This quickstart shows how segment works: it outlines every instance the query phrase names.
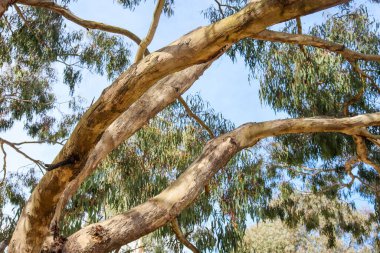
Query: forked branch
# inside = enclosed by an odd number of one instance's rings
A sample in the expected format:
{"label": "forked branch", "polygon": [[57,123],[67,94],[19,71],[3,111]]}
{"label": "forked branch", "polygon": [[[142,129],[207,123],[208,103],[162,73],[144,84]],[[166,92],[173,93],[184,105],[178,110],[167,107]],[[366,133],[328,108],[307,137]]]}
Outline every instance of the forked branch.
{"label": "forked branch", "polygon": [[287,33],[268,30],[265,30],[261,32],[253,35],[252,34],[251,38],[261,40],[276,42],[280,42],[293,44],[307,46],[311,46],[327,50],[342,55],[344,58],[352,60],[360,60],[380,62],[380,55],[363,54],[349,49],[341,44],[332,42],[313,36],[301,34],[291,34]]}
{"label": "forked branch", "polygon": [[[173,220],[177,216],[198,197],[207,182],[239,151],[256,144],[260,139],[275,136],[286,134],[304,133],[333,132],[354,135],[359,127],[380,126],[380,113],[375,113],[346,118],[313,118],[278,120],[259,123],[248,123],[230,132],[216,138],[208,142],[202,153],[178,179],[157,196],[123,214],[112,217],[108,220],[85,227],[69,237],[64,250],[78,249],[76,252],[91,252],[97,248],[100,252],[114,250],[119,242],[125,244],[137,239],[146,234],[151,232]],[[101,228],[104,240],[109,240],[108,243],[101,242],[92,235]]]}
{"label": "forked branch", "polygon": [[171,221],[171,227],[176,236],[179,241],[194,253],[198,253],[200,252],[186,237],[183,233],[178,222],[178,219],[176,218]]}

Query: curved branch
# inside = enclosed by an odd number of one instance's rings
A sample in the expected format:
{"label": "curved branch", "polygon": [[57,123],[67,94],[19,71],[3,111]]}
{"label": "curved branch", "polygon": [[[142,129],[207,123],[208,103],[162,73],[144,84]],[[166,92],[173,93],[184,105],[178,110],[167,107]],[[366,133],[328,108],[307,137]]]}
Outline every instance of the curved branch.
{"label": "curved branch", "polygon": [[345,48],[344,45],[325,40],[314,36],[299,34],[291,34],[287,33],[268,30],[266,30],[251,36],[253,39],[269,41],[276,42],[280,42],[300,45],[307,46],[311,46],[328,50],[336,53],[341,55],[347,59],[356,60],[360,60],[380,62],[380,55],[376,55],[364,54]]}
{"label": "curved branch", "polygon": [[351,135],[355,133],[359,127],[380,126],[380,113],[373,113],[347,118],[313,118],[278,120],[256,123],[248,123],[207,143],[202,153],[177,180],[155,197],[123,214],[115,216],[105,221],[90,225],[78,231],[69,237],[63,249],[69,252],[107,252],[137,239],[155,230],[171,221],[196,199],[207,182],[238,152],[243,149],[254,145],[262,138],[277,136],[285,134],[327,132],[336,132]]}
{"label": "curved branch", "polygon": [[154,9],[153,19],[148,32],[146,36],[139,45],[139,46],[138,50],[136,54],[135,61],[136,62],[140,61],[143,57],[143,55],[146,50],[148,46],[151,42],[153,38],[157,28],[162,11],[164,6],[165,0],[158,0],[155,10]]}
{"label": "curved branch", "polygon": [[194,253],[199,253],[200,251],[189,241],[187,239],[184,234],[183,234],[179,225],[177,217],[171,221],[171,227],[176,236],[179,241]]}
{"label": "curved branch", "polygon": [[356,61],[355,61],[348,59],[349,62],[353,69],[362,79],[366,84],[366,80],[368,80],[376,91],[380,94],[380,88],[372,77],[367,74],[362,70],[361,69]]}
{"label": "curved branch", "polygon": [[[125,36],[132,40],[138,45],[141,43],[141,39],[136,35],[129,30],[95,21],[87,20],[81,18],[72,13],[71,11],[64,7],[59,5],[52,1],[46,0],[18,0],[17,2],[21,4],[35,7],[39,7],[51,10],[61,15],[67,19],[85,28],[90,29],[96,29]],[[146,49],[144,54],[148,55],[149,51]]]}
{"label": "curved branch", "polygon": [[131,67],[117,78],[109,88],[105,89],[100,97],[88,110],[83,116],[73,131],[70,137],[53,162],[58,162],[73,156],[81,158],[77,163],[55,170],[46,174],[35,188],[23,210],[12,238],[9,248],[9,253],[20,252],[39,252],[44,239],[49,233],[49,225],[54,214],[56,205],[66,187],[82,170],[87,162],[89,154],[111,123],[125,111],[156,83],[165,77],[194,65],[208,62],[223,52],[231,44],[260,32],[269,26],[301,15],[305,15],[343,3],[349,0],[322,0],[318,1],[300,0],[290,0],[285,6],[279,0],[258,0],[250,3],[240,11],[226,18],[208,26],[199,28],[187,34],[176,41],[156,52],[149,55]]}
{"label": "curved branch", "polygon": [[27,159],[31,161],[36,164],[39,168],[44,169],[45,169],[45,165],[42,161],[34,159],[24,152],[20,150],[21,149],[15,146],[18,144],[15,144],[2,138],[0,138],[0,143],[1,145],[5,144],[12,148],[14,150],[18,153],[25,157]]}
{"label": "curved branch", "polygon": [[178,100],[184,108],[189,117],[193,118],[193,119],[207,131],[211,138],[215,138],[215,136],[211,129],[207,126],[205,122],[201,119],[194,113],[192,111],[184,99],[180,96],[179,98],[178,96]]}
{"label": "curved branch", "polygon": [[371,166],[380,174],[380,165],[377,164],[372,161],[368,158],[368,152],[367,148],[365,144],[365,139],[364,137],[355,135],[353,138],[356,145],[357,153],[359,160]]}

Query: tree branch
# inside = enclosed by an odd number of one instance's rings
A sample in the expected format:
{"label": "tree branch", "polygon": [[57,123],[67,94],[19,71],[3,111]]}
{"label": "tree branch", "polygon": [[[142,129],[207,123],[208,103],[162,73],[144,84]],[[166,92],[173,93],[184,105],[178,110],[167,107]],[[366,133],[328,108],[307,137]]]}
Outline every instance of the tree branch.
{"label": "tree branch", "polygon": [[355,72],[361,77],[365,84],[367,79],[368,80],[374,88],[380,95],[380,88],[376,83],[374,79],[370,76],[368,75],[362,70],[361,69],[356,61],[348,59],[349,62]]}
{"label": "tree branch", "polygon": [[[35,7],[39,7],[51,10],[52,11],[61,15],[67,19],[85,28],[90,29],[96,29],[125,36],[132,40],[138,45],[141,43],[141,39],[136,35],[129,30],[99,22],[88,20],[82,19],[74,14],[68,9],[55,3],[55,2],[47,0],[17,0],[17,2],[21,4]],[[149,51],[146,49],[144,54],[148,55]]]}
{"label": "tree branch", "polygon": [[157,28],[159,21],[165,2],[165,0],[158,0],[155,10],[154,9],[153,19],[148,32],[146,36],[139,45],[139,47],[135,57],[135,62],[136,62],[140,61],[143,57],[143,55],[146,50],[148,46],[151,42],[153,38]]}
{"label": "tree branch", "polygon": [[288,134],[301,133],[334,132],[352,135],[358,128],[372,126],[380,126],[380,113],[373,113],[347,118],[313,118],[278,120],[256,123],[248,123],[230,132],[216,138],[207,143],[202,153],[177,180],[155,197],[123,214],[115,216],[105,221],[90,225],[78,231],[69,237],[64,247],[67,252],[107,252],[137,239],[151,232],[173,220],[177,216],[198,197],[204,186],[236,153],[255,144],[263,138]]}
{"label": "tree branch", "polygon": [[0,18],[1,18],[10,5],[11,5],[17,1],[15,0],[0,0]]}
{"label": "tree branch", "polygon": [[66,188],[57,204],[51,226],[58,222],[61,216],[61,213],[71,196],[75,193],[82,183],[97,167],[101,160],[105,158],[109,153],[126,139],[133,135],[139,129],[148,122],[148,120],[174,101],[178,97],[188,89],[203,73],[211,64],[215,59],[210,62],[194,66],[182,71],[178,72],[163,79],[150,89],[135,103],[109,126],[89,155],[87,162],[79,174]]}
{"label": "tree branch", "polygon": [[[18,153],[25,157],[27,159],[31,161],[36,164],[39,168],[44,169],[45,169],[45,165],[42,161],[38,160],[35,159],[31,157],[24,152],[19,149],[15,144],[2,138],[0,138],[0,143],[3,148],[3,144],[5,144],[12,148],[14,150]],[[3,151],[4,153],[4,150]]]}
{"label": "tree branch", "polygon": [[[125,111],[156,83],[167,76],[197,64],[208,62],[223,52],[230,45],[242,39],[258,33],[271,25],[299,16],[304,15],[347,2],[349,0],[328,0],[312,1],[304,0],[290,1],[285,7],[279,0],[259,0],[249,4],[240,11],[211,25],[194,30],[166,47],[149,55],[139,62],[134,64],[117,79],[113,83],[109,88],[105,89],[100,97],[84,114],[72,133],[70,137],[53,162],[59,162],[74,154],[80,157],[80,161],[72,165],[45,174],[33,191],[23,210],[12,238],[9,248],[9,253],[20,252],[39,252],[44,239],[49,233],[49,225],[54,214],[56,205],[66,187],[84,167],[87,162],[89,153],[95,146],[111,123]],[[133,126],[135,119],[128,119]]]}
{"label": "tree branch", "polygon": [[193,119],[207,131],[211,139],[215,138],[214,134],[211,129],[207,126],[203,120],[199,118],[196,114],[194,114],[184,99],[180,96],[179,98],[178,96],[178,100],[184,108],[189,117],[193,118]]}
{"label": "tree branch", "polygon": [[194,253],[199,253],[200,251],[189,241],[187,239],[184,234],[183,234],[179,225],[177,217],[171,221],[171,227],[176,236],[179,241]]}
{"label": "tree branch", "polygon": [[251,36],[251,38],[261,40],[276,42],[281,42],[285,43],[296,44],[306,46],[311,46],[328,50],[334,52],[343,56],[344,58],[354,60],[360,60],[380,62],[380,55],[374,55],[364,54],[345,48],[344,45],[325,40],[314,36],[297,34],[291,34],[287,33],[268,30],[266,30]]}
{"label": "tree branch", "polygon": [[[297,33],[298,35],[302,35],[303,34],[302,27],[301,17],[296,17],[297,29]],[[311,61],[309,56],[306,51],[303,45],[299,44],[298,43],[298,47],[299,47],[301,51],[308,60]]]}
{"label": "tree branch", "polygon": [[372,161],[368,158],[368,152],[367,148],[365,144],[365,138],[361,136],[355,135],[354,134],[353,138],[356,145],[358,158],[363,162],[371,166],[380,174],[380,165],[377,164]]}

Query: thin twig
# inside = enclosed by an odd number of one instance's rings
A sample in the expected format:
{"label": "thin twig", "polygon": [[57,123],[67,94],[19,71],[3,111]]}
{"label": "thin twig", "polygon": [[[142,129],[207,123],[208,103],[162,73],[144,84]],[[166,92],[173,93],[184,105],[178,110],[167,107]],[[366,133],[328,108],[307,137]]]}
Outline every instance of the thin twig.
{"label": "thin twig", "polygon": [[366,133],[363,135],[361,135],[365,137],[374,144],[378,146],[380,149],[380,136],[372,134],[366,129],[365,128]]}
{"label": "thin twig", "polygon": [[[104,31],[117,34],[126,36],[137,44],[139,45],[141,43],[141,39],[136,35],[129,30],[99,22],[88,20],[82,19],[74,14],[68,9],[64,7],[59,5],[52,1],[30,0],[18,0],[18,3],[35,7],[39,7],[51,10],[61,15],[71,21],[85,28],[90,29],[95,29]],[[149,51],[146,49],[144,54],[148,55]]]}
{"label": "thin twig", "polygon": [[214,0],[214,1],[218,6],[219,11],[222,16],[222,18],[225,18],[225,15],[222,8],[222,4],[217,0]]}
{"label": "thin twig", "polygon": [[54,144],[63,145],[63,142],[66,140],[61,140],[63,141],[27,141],[15,143],[13,143],[14,145],[19,146],[26,144]]}
{"label": "thin twig", "polygon": [[39,160],[34,159],[22,151],[13,143],[2,138],[0,138],[0,143],[6,144],[7,145],[26,158],[34,163],[40,168],[46,169],[45,168],[45,166],[43,162]]}
{"label": "thin twig", "polygon": [[47,47],[46,42],[39,38],[40,37],[36,34],[34,34],[34,29],[31,27],[30,23],[23,14],[21,10],[18,6],[19,5],[15,4],[13,6],[15,9],[17,13],[24,22],[25,24],[28,28],[31,33],[33,33],[35,38],[37,39],[40,44],[46,47]]}
{"label": "thin twig", "polygon": [[216,137],[215,136],[212,131],[197,115],[193,113],[189,106],[187,104],[185,100],[180,96],[179,98],[178,96],[178,100],[184,108],[189,117],[193,118],[196,122],[202,126],[208,133],[212,139]]}
{"label": "thin twig", "polygon": [[146,36],[141,42],[139,45],[139,47],[135,57],[135,62],[137,62],[141,60],[146,49],[151,42],[153,38],[157,28],[159,21],[165,2],[165,0],[158,0],[155,10],[154,9],[153,19],[150,26],[149,30]]}
{"label": "thin twig", "polygon": [[184,234],[183,234],[179,225],[177,217],[171,221],[171,227],[177,238],[180,242],[194,253],[199,253],[200,251],[189,241],[187,239]]}

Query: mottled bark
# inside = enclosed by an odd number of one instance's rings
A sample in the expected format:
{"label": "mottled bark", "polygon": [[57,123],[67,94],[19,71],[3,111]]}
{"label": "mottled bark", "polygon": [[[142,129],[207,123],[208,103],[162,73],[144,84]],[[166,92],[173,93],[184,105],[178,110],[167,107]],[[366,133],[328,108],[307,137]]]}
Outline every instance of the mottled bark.
{"label": "mottled bark", "polygon": [[55,215],[53,219],[53,223],[59,220],[60,214],[70,197],[74,194],[81,184],[96,168],[102,159],[106,157],[109,153],[143,126],[153,117],[167,106],[172,103],[194,83],[211,64],[213,61],[212,59],[210,62],[194,66],[171,75],[161,80],[144,94],[141,98],[111,124],[104,133],[94,148],[90,153],[87,162],[77,177],[69,183],[64,192],[57,205]]}
{"label": "mottled bark", "polygon": [[295,17],[324,9],[348,1],[346,0],[323,0],[319,1],[299,0],[280,1],[276,0],[258,0],[252,2],[239,12],[214,24],[194,30],[176,41],[158,51],[151,54],[132,66],[113,82],[111,86],[105,90],[97,101],[86,112],[74,130],[71,136],[54,161],[56,163],[74,156],[77,161],[74,165],[58,169],[46,174],[35,188],[22,213],[10,243],[9,252],[39,252],[44,239],[49,233],[49,226],[54,213],[56,204],[70,181],[72,181],[85,165],[89,154],[110,124],[143,95],[147,90],[164,77],[191,66],[209,61],[231,44],[260,32],[269,26]]}
{"label": "mottled bark", "polygon": [[215,174],[221,168],[239,151],[255,144],[261,139],[286,134],[328,132],[334,132],[352,135],[356,135],[359,129],[370,126],[380,126],[380,113],[374,113],[354,117],[337,119],[333,118],[314,118],[279,120],[257,123],[251,123],[245,124],[231,132],[223,135],[208,142],[199,158],[191,164],[185,172],[165,190],[155,197],[123,214],[113,217],[108,220],[87,226],[70,236],[64,247],[65,252],[108,252],[137,239],[159,228],[172,220],[196,199],[207,183]]}

